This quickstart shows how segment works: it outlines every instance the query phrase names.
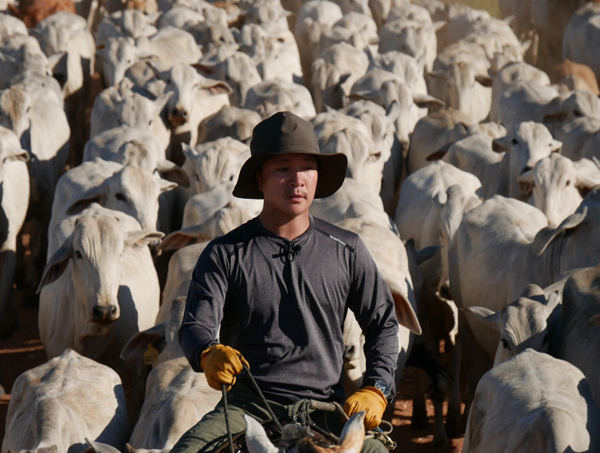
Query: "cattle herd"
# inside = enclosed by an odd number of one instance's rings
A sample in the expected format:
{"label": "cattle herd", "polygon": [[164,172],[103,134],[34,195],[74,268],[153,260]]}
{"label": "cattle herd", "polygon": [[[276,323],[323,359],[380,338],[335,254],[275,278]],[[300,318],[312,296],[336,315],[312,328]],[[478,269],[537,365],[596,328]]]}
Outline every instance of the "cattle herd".
{"label": "cattle herd", "polygon": [[[461,4],[431,0],[85,0],[23,0],[21,4],[4,3],[0,19],[0,337],[7,338],[17,329],[15,293],[39,294],[39,334],[49,362],[25,372],[13,384],[1,453],[22,450],[53,453],[169,451],[181,435],[217,403],[221,394],[209,388],[202,373],[193,373],[176,340],[193,267],[207,242],[258,215],[262,202],[234,198],[231,193],[241,166],[250,154],[248,145],[254,125],[278,111],[290,110],[313,124],[323,152],[345,152],[349,162],[346,181],[337,194],[314,202],[310,213],[361,235],[391,290],[400,324],[397,383],[406,365],[427,362],[436,392],[427,393],[428,382],[419,381],[414,393],[415,424],[428,394],[435,406],[435,453],[448,452],[448,438],[465,434],[463,452],[600,452],[600,87],[600,2],[580,0],[498,0],[504,20]],[[364,365],[360,328],[350,312],[345,324],[347,393],[360,386]],[[435,358],[442,353],[448,358],[446,372]],[[442,404],[448,400],[445,424]],[[104,89],[92,89],[100,79]]]}

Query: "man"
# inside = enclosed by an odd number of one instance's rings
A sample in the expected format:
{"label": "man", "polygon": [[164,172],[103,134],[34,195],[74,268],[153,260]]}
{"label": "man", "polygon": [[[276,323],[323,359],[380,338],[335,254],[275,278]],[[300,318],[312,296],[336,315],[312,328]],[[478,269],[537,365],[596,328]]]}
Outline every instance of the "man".
{"label": "man", "polygon": [[[364,333],[367,368],[363,387],[345,401],[344,408],[349,416],[364,409],[366,428],[372,429],[378,426],[387,403],[394,395],[394,374],[398,352],[398,328],[392,297],[364,244],[357,235],[311,216],[308,210],[314,198],[326,197],[338,190],[345,178],[347,159],[344,154],[320,154],[317,138],[311,125],[290,112],[279,112],[255,126],[251,143],[251,156],[243,166],[233,193],[235,197],[264,199],[263,209],[259,216],[209,244],[200,257],[193,273],[184,319],[179,334],[181,346],[193,369],[204,372],[211,387],[218,389],[226,384],[231,431],[236,434],[245,429],[244,412],[262,421],[272,418],[242,371],[246,364],[278,418],[289,417],[294,403],[304,398],[343,402],[345,398],[342,387],[344,354],[343,326],[348,307],[353,311]],[[211,452],[227,441],[222,402],[179,440],[171,452]],[[323,413],[312,414],[313,420],[339,432],[341,423],[339,414]],[[387,452],[381,441],[369,439],[362,451]]]}

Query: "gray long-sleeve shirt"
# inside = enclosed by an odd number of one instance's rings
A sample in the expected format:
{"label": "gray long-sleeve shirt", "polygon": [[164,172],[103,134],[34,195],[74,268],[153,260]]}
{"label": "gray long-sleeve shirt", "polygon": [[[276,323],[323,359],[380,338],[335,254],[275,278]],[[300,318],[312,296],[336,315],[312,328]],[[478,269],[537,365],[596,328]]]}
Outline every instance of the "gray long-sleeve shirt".
{"label": "gray long-sleeve shirt", "polygon": [[[240,351],[249,363],[252,373],[265,395],[283,402],[293,402],[303,398],[322,400],[344,400],[342,387],[344,354],[343,326],[348,307],[353,311],[364,333],[367,368],[364,380],[383,379],[395,395],[394,374],[398,352],[398,327],[391,294],[366,247],[359,236],[311,216],[309,230],[291,242],[266,230],[257,218],[212,241],[202,253],[194,270],[188,296],[184,319],[179,334],[181,346],[193,369],[201,372],[200,359],[202,351],[219,341]],[[248,379],[242,375],[238,379]]]}

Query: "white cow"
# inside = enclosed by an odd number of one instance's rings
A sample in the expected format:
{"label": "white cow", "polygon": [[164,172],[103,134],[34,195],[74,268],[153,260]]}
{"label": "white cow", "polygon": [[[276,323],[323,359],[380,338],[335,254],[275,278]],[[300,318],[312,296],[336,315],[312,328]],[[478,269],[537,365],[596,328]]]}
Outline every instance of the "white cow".
{"label": "white cow", "polygon": [[435,245],[442,246],[439,259],[429,260],[422,268],[425,283],[430,285],[432,278],[444,285],[448,277],[448,246],[465,213],[481,203],[480,195],[482,184],[477,177],[443,161],[431,163],[408,176],[402,184],[397,208],[394,219],[401,237],[405,240],[414,239],[416,250]]}
{"label": "white cow", "polygon": [[[600,220],[600,192],[596,187],[584,200],[576,212],[567,218],[556,228],[548,227],[545,215],[534,207],[514,199],[495,196],[467,213],[450,244],[449,254],[450,286],[453,298],[459,308],[475,306],[484,306],[493,311],[497,311],[517,298],[524,288],[532,282],[544,287],[556,282],[564,272],[577,268],[594,265],[600,261],[595,244],[595,230]],[[476,340],[471,340],[468,345],[472,360],[468,362],[471,388],[481,375],[474,369],[485,365],[475,357],[479,354]],[[456,390],[449,406],[449,419],[458,420],[459,407]],[[468,324],[461,325],[459,336],[469,335],[470,319]],[[493,357],[497,343],[488,350],[481,349],[481,354]],[[470,401],[467,397],[467,407]]]}
{"label": "white cow", "polygon": [[[130,165],[124,166],[118,163],[96,159],[93,161],[85,162],[63,174],[59,180],[56,189],[52,209],[52,218],[50,223],[49,232],[53,232],[55,226],[62,220],[71,215],[77,214],[93,203],[97,203],[108,209],[122,212],[129,215],[138,221],[143,229],[150,231],[156,230],[159,210],[159,198],[161,194],[176,188],[177,184],[163,179],[149,170]],[[48,248],[54,251],[62,244],[56,244]]]}
{"label": "white cow", "polygon": [[402,172],[405,159],[405,150],[397,139],[393,120],[382,107],[368,100],[352,101],[346,108],[339,110],[345,114],[358,119],[370,128],[375,151],[379,149],[383,157],[389,156],[384,163],[382,177],[380,195],[384,204],[386,212],[392,216],[395,211],[395,207],[402,178]]}
{"label": "white cow", "polygon": [[293,33],[287,29],[275,31],[268,31],[259,25],[251,23],[243,26],[238,39],[242,51],[248,53],[252,59],[262,80],[282,80],[291,83],[302,81],[302,70],[299,50]]}
{"label": "white cow", "polygon": [[51,257],[48,261],[40,286],[40,309],[38,323],[42,342],[49,358],[60,355],[65,348],[70,347],[85,356],[112,367],[121,377],[127,396],[129,414],[135,420],[143,397],[143,382],[146,371],[140,363],[124,363],[115,355],[134,334],[153,325],[159,307],[160,291],[157,273],[147,245],[163,237],[163,233],[141,230],[138,222],[128,215],[93,204],[78,215],[67,218],[55,228],[53,242],[62,245],[56,250],[50,250]]}
{"label": "white cow", "polygon": [[25,219],[29,204],[29,197],[30,185],[27,164],[30,158],[28,153],[22,149],[16,134],[8,129],[0,126],[0,178],[1,214],[0,228],[2,240],[0,247],[0,267],[2,276],[0,280],[0,338],[7,339],[17,327],[17,307],[11,296],[14,274],[16,266],[17,238]]}
{"label": "white cow", "polygon": [[361,182],[377,193],[381,191],[383,169],[385,164],[391,156],[391,149],[375,149],[370,129],[358,119],[333,110],[318,115],[311,121],[318,139],[321,150],[328,153],[342,152],[348,157],[347,176]]}
{"label": "white cow", "polygon": [[200,228],[202,240],[218,236],[244,223],[259,214],[262,209],[262,200],[245,199],[235,198],[231,193],[234,183],[228,181],[216,185],[211,190],[192,196],[185,205],[183,215],[182,228],[193,227]]}
{"label": "white cow", "polygon": [[[120,349],[134,333],[153,325],[159,305],[159,291],[157,277],[147,244],[163,237],[162,233],[141,230],[137,221],[128,215],[93,204],[78,215],[67,218],[58,224],[53,234],[61,245],[57,250],[49,250],[50,255],[40,287],[40,306],[39,325],[42,342],[49,357],[56,357],[69,346],[86,356],[115,365],[114,348]],[[63,314],[68,312],[73,314],[65,319]]]}
{"label": "white cow", "polygon": [[182,140],[187,143],[195,144],[197,140],[197,133],[200,122],[205,118],[220,110],[225,105],[229,105],[229,96],[232,92],[231,88],[225,82],[209,79],[201,75],[194,67],[187,64],[179,63],[162,72],[157,71],[157,75],[166,82],[165,92],[174,92],[167,103],[166,109],[173,140],[178,141]]}
{"label": "white cow", "polygon": [[553,100],[558,97],[560,93],[556,87],[550,86],[540,85],[534,82],[526,80],[521,80],[510,86],[500,94],[498,101],[497,118],[494,120],[505,125],[507,129],[511,129],[520,123],[526,121],[542,122]]}
{"label": "white cow", "polygon": [[203,120],[199,126],[197,143],[201,144],[227,137],[248,143],[251,138],[254,127],[261,121],[261,117],[257,112],[232,106],[223,106],[219,111]]}
{"label": "white cow", "polygon": [[381,106],[389,112],[389,116],[395,118],[394,122],[399,140],[403,143],[409,143],[409,136],[413,131],[419,119],[426,115],[424,108],[444,106],[443,102],[438,99],[423,93],[414,93],[404,80],[396,74],[377,68],[370,70],[353,85],[349,96],[351,100],[370,100]]}
{"label": "white cow", "polygon": [[348,96],[353,85],[358,79],[365,75],[369,66],[369,61],[365,52],[345,42],[341,42],[324,49],[319,58],[312,64],[311,91],[317,112],[325,112],[325,105],[335,109],[345,107],[348,103]]}
{"label": "white cow", "polygon": [[600,171],[597,164],[587,159],[583,159],[574,162],[570,159],[557,153],[553,153],[537,162],[534,168],[524,173],[518,178],[519,186],[524,193],[531,193],[528,203],[534,205],[544,213],[548,219],[548,224],[554,227],[559,225],[563,220],[574,212],[583,200],[582,194],[588,193],[595,185],[600,184]]}
{"label": "white cow", "polygon": [[480,122],[487,118],[490,112],[492,96],[492,88],[493,79],[487,74],[491,66],[484,51],[480,46],[464,41],[460,41],[447,47],[438,54],[429,75],[432,79],[430,83],[430,93],[450,106],[467,114],[473,122]]}
{"label": "white cow", "polygon": [[525,62],[514,62],[508,64],[495,74],[492,87],[492,100],[489,117],[491,121],[500,121],[498,111],[500,99],[505,91],[520,81],[530,82],[536,85],[546,87],[550,86],[550,78],[546,73]]}
{"label": "white cow", "polygon": [[[492,349],[494,342],[497,346],[494,358],[494,367],[530,348],[538,352],[550,353],[551,345],[555,338],[561,311],[561,288],[546,297],[546,291],[534,284],[526,287],[520,297],[497,312],[491,310],[484,307],[467,307],[466,312],[479,319],[480,325],[471,318],[471,324],[477,327],[472,330],[479,343],[487,345],[485,349]],[[560,283],[564,286],[565,280]]]}
{"label": "white cow", "polygon": [[519,183],[519,178],[525,173],[533,169],[538,161],[552,153],[560,150],[561,143],[553,139],[546,127],[538,123],[526,122],[520,124],[504,137],[493,139],[485,134],[478,133],[465,138],[454,143],[443,157],[443,160],[461,169],[477,176],[482,183],[482,195],[486,200],[494,195],[508,196],[525,202],[529,197],[530,191],[524,192]]}
{"label": "white cow", "polygon": [[32,158],[28,165],[30,177],[30,193],[29,212],[34,214],[31,218],[31,227],[38,231],[31,243],[31,250],[33,267],[28,270],[26,278],[31,286],[37,285],[44,265],[46,245],[46,232],[50,220],[52,199],[56,183],[66,164],[69,152],[70,129],[65,112],[62,95],[53,88],[57,85],[57,81],[50,77],[43,77],[25,73],[22,79],[0,93],[0,124],[14,131],[21,142],[22,148],[29,152]]}
{"label": "white cow", "polygon": [[141,11],[137,9],[127,9],[123,11],[117,11],[105,17],[100,21],[96,35],[96,45],[100,46],[105,45],[108,38],[122,36],[136,39],[142,37],[149,37],[157,33],[157,29],[153,24],[159,18],[159,14],[145,14]]}
{"label": "white cow", "polygon": [[215,407],[222,395],[208,386],[205,375],[194,371],[179,346],[178,333],[182,323],[191,274],[200,253],[207,243],[183,248],[180,252],[191,248],[198,251],[189,255],[193,257],[184,279],[186,284],[182,295],[161,306],[162,319],[157,319],[157,325],[134,336],[122,351],[121,356],[124,360],[130,360],[144,356],[146,363],[154,365],[148,376],[144,404],[129,441],[128,449],[132,448],[141,453],[150,450],[168,452],[182,435],[199,421],[202,416]]}
{"label": "white cow", "polygon": [[184,144],[182,149],[186,157],[183,167],[191,181],[190,194],[199,194],[207,191],[224,182],[236,182],[239,171],[244,162],[250,157],[250,150],[248,145],[230,137],[224,137],[210,142],[206,142],[192,147]]}
{"label": "white cow", "polygon": [[154,100],[141,94],[132,91],[128,79],[124,79],[119,86],[108,87],[95,97],[91,113],[90,126],[90,137],[93,137],[105,131],[121,125],[129,126],[145,132],[150,132],[159,139],[165,149],[170,145],[170,131],[166,126],[161,117],[161,113],[173,93],[169,92],[162,94]]}
{"label": "white cow", "polygon": [[325,30],[321,33],[319,47],[319,56],[326,49],[334,44],[344,42],[348,43],[360,50],[364,50],[371,45],[376,45],[379,41],[376,24],[370,16],[356,12],[351,12],[346,14],[329,29]]}
{"label": "white cow", "polygon": [[128,443],[136,452],[143,453],[148,451],[168,453],[183,434],[197,423],[204,415],[215,407],[221,398],[221,393],[209,387],[204,373],[198,373],[192,370],[186,357],[181,357],[162,362],[154,367],[147,378],[145,400],[139,417]]}
{"label": "white cow", "polygon": [[333,2],[318,0],[312,0],[303,4],[298,11],[296,23],[294,29],[294,33],[298,46],[304,82],[306,86],[310,86],[312,76],[311,67],[313,62],[318,58],[320,38],[321,34],[332,27],[343,15],[341,8]]}
{"label": "white cow", "polygon": [[478,126],[472,122],[470,118],[464,113],[452,108],[443,108],[436,112],[430,113],[425,117],[419,120],[415,126],[407,156],[407,168],[408,174],[412,173],[425,166],[429,163],[428,158],[431,154],[437,151],[449,148],[453,143],[474,133],[478,132]]}
{"label": "white cow", "polygon": [[598,62],[599,53],[597,47],[591,43],[597,42],[600,32],[600,28],[598,24],[598,18],[600,14],[600,5],[594,2],[591,2],[575,11],[571,17],[564,31],[564,36],[562,46],[562,57],[575,62],[588,65],[595,73],[596,77],[600,76],[600,65]]}
{"label": "white cow", "polygon": [[599,274],[599,266],[574,271],[565,284],[563,294],[563,307],[560,320],[559,337],[553,344],[554,352],[558,358],[565,360],[579,368],[586,377],[589,382],[594,401],[598,404],[600,400],[600,381],[597,369],[597,362],[588,358],[594,356],[600,344],[599,326],[600,314],[600,307],[598,303],[598,297],[599,291],[597,279]]}
{"label": "white cow", "polygon": [[215,51],[204,55],[195,66],[203,75],[225,81],[233,91],[229,96],[230,104],[233,106],[239,107],[244,104],[247,93],[251,87],[260,83],[262,79],[254,62],[248,54],[241,52],[237,50],[238,46],[228,46],[222,45]]}
{"label": "white cow", "polygon": [[253,110],[259,113],[262,119],[268,118],[277,112],[287,110],[292,112],[304,119],[308,121],[316,116],[316,110],[310,92],[305,86],[295,83],[280,81],[265,81],[250,88],[247,94],[245,102],[242,107],[249,110]]}
{"label": "white cow", "polygon": [[86,439],[91,439],[120,448],[128,438],[130,430],[123,389],[119,375],[110,368],[80,355],[72,349],[67,349],[60,355],[39,366],[25,372],[18,377],[13,386],[12,395],[7,414],[6,432],[2,445],[2,453],[13,451],[44,451],[53,452],[81,451],[85,449]]}
{"label": "white cow", "polygon": [[32,32],[40,42],[45,54],[52,60],[61,59],[54,65],[52,73],[53,77],[61,81],[63,95],[65,100],[65,107],[71,130],[71,162],[79,162],[82,150],[85,143],[85,112],[86,104],[91,95],[91,86],[92,76],[95,70],[95,59],[96,45],[92,34],[85,19],[77,14],[63,11],[47,17],[36,25]]}
{"label": "white cow", "polygon": [[588,383],[581,372],[569,363],[532,350],[527,350],[486,373],[479,383],[469,418],[462,452],[469,453],[512,453],[527,451],[543,452],[596,451],[600,448],[600,433],[596,428],[600,422],[600,412],[592,400]]}

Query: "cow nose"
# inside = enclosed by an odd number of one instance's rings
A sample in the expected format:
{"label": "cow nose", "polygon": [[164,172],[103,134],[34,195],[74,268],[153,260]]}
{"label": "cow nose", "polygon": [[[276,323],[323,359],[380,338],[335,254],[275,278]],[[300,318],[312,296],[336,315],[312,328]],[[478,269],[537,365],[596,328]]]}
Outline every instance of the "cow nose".
{"label": "cow nose", "polygon": [[107,306],[95,306],[92,310],[92,314],[94,321],[113,321],[118,318],[118,314],[117,307],[113,305]]}

